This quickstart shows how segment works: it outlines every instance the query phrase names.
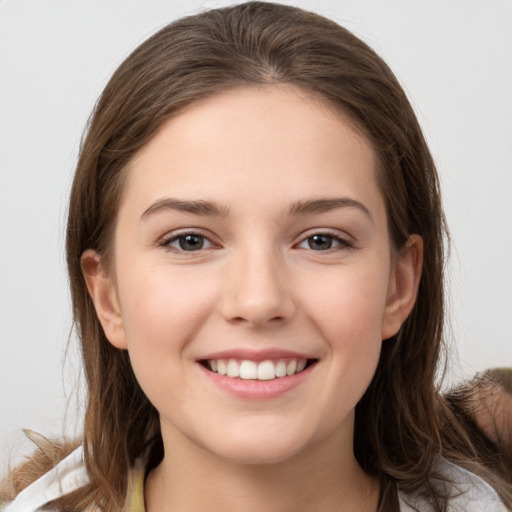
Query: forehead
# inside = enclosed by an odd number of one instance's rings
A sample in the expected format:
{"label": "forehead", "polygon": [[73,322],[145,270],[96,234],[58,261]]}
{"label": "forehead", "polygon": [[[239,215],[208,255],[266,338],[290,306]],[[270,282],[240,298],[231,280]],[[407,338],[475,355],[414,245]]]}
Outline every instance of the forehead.
{"label": "forehead", "polygon": [[174,118],[167,122],[143,149],[135,156],[128,169],[126,193],[131,196],[154,196],[169,194],[177,198],[181,193],[188,198],[209,195],[221,200],[223,195],[230,196],[235,191],[241,197],[259,197],[262,201],[278,189],[283,198],[300,199],[309,189],[309,195],[327,196],[342,184],[345,192],[357,195],[368,189],[375,189],[375,154],[369,142],[347,117],[335,109],[326,101],[303,90],[288,86],[266,86],[255,88],[242,88],[230,90],[194,103]]}

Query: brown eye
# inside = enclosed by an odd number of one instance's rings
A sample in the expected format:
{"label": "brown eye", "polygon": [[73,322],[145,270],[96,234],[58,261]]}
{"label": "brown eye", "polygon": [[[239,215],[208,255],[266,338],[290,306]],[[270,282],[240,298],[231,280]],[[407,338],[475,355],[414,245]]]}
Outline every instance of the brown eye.
{"label": "brown eye", "polygon": [[179,237],[178,241],[180,249],[187,251],[194,251],[203,248],[204,242],[204,237],[197,235],[188,235]]}
{"label": "brown eye", "polygon": [[311,236],[307,239],[308,247],[313,250],[321,251],[322,250],[326,250],[330,249],[333,245],[333,237],[327,235],[321,234]]}
{"label": "brown eye", "polygon": [[320,251],[324,251],[348,248],[354,248],[353,242],[342,237],[336,234],[331,234],[328,232],[318,232],[320,233],[315,233],[302,240],[297,246],[302,249],[307,249],[319,252]]}
{"label": "brown eye", "polygon": [[204,236],[194,233],[184,233],[172,237],[164,243],[165,246],[176,251],[192,252],[211,247],[212,243]]}

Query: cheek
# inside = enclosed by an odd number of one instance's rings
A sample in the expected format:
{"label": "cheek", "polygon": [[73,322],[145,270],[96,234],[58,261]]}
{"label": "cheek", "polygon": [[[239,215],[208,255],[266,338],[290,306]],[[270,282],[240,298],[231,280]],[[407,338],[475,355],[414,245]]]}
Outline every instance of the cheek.
{"label": "cheek", "polygon": [[332,364],[326,367],[328,372],[325,379],[332,383],[336,399],[331,405],[333,412],[337,410],[339,415],[345,414],[347,405],[357,403],[369,385],[377,367],[382,343],[382,321],[386,300],[388,279],[386,266],[377,265],[368,267],[363,271],[359,269],[341,269],[324,281],[323,292],[317,285],[308,298],[310,316],[325,341]]}
{"label": "cheek", "polygon": [[215,301],[216,288],[208,281],[197,276],[192,276],[186,271],[173,271],[169,268],[163,267],[130,276],[119,283],[119,294],[121,298],[121,308],[128,345],[131,354],[146,352],[148,357],[153,359],[164,352],[182,350],[191,338],[197,325],[201,323],[203,317],[208,316]]}
{"label": "cheek", "polygon": [[362,268],[338,269],[317,278],[314,287],[309,286],[309,292],[306,296],[307,306],[312,317],[327,339],[334,343],[362,343],[366,340],[376,339],[381,342],[381,326],[386,304],[388,281],[387,268],[381,264]]}
{"label": "cheek", "polygon": [[204,318],[211,313],[212,305],[216,304],[213,286],[203,279],[194,279],[184,271],[172,272],[165,267],[138,272],[124,273],[118,284],[119,296],[128,350],[133,370],[140,385],[147,397],[159,411],[166,410],[169,403],[180,403],[186,395],[190,398],[192,392],[183,378],[187,367],[187,350]]}

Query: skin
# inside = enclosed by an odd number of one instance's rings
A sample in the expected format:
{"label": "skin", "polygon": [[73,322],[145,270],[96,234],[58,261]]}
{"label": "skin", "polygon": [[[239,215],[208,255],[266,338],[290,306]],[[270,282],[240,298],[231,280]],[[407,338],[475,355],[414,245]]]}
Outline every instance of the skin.
{"label": "skin", "polygon": [[[113,265],[107,270],[94,250],[84,253],[82,260],[85,278],[107,337],[118,348],[128,350],[138,382],[159,413],[166,457],[147,479],[145,493],[147,510],[300,511],[360,510],[377,510],[378,484],[362,472],[353,454],[354,409],[373,377],[383,341],[396,333],[414,304],[422,264],[421,238],[413,234],[407,247],[395,253],[390,247],[384,199],[376,183],[375,155],[369,143],[346,118],[306,92],[289,86],[235,89],[196,103],[165,125],[131,163],[118,217]],[[290,391],[269,399],[246,399],[231,395],[210,382],[198,361],[214,351],[280,349],[297,351],[316,361],[305,379]],[[161,206],[168,197],[184,201],[210,201],[219,207],[216,215],[203,215]],[[344,204],[324,211],[289,213],[296,202],[344,198]],[[192,232],[205,236],[202,250],[182,251],[177,237]],[[333,247],[320,251],[311,236],[324,234]]]}

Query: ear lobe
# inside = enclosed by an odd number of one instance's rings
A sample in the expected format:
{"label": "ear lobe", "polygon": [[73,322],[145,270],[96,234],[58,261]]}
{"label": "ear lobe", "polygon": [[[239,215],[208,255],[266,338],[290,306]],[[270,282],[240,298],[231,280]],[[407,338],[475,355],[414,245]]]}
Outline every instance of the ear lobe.
{"label": "ear lobe", "polygon": [[111,344],[120,349],[126,349],[127,347],[123,321],[119,305],[114,281],[101,265],[101,257],[96,251],[89,249],[84,252],[81,257],[81,264],[82,270],[90,296],[94,304],[97,315],[107,338]]}
{"label": "ear lobe", "polygon": [[385,340],[395,335],[399,330],[402,324],[410,313],[415,303],[422,270],[423,256],[423,239],[418,235],[415,234],[410,236],[409,240],[406,244],[400,251],[394,263],[390,278],[387,301],[382,324],[382,339]]}

